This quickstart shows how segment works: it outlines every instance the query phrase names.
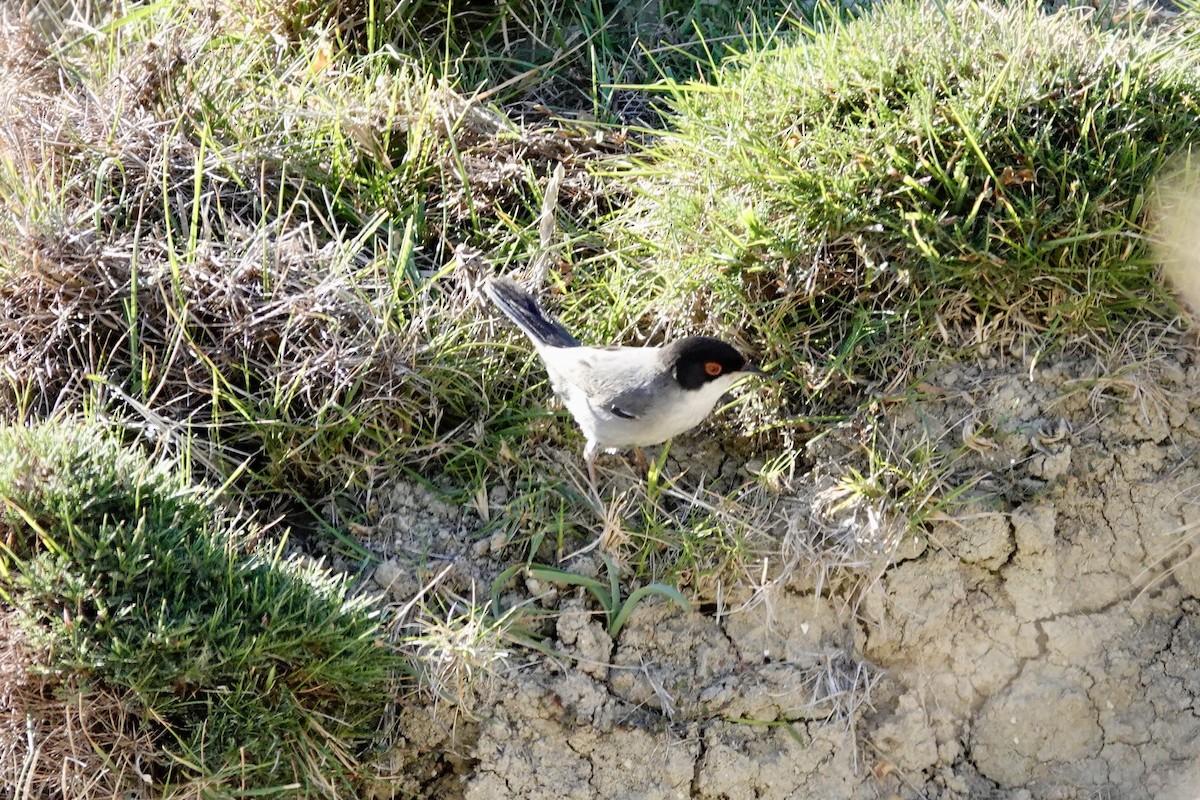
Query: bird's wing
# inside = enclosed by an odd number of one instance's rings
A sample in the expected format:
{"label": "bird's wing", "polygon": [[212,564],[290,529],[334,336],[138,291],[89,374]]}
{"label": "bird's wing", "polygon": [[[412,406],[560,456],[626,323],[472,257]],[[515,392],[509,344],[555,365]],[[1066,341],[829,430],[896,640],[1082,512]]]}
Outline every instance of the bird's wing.
{"label": "bird's wing", "polygon": [[647,417],[654,409],[654,401],[659,395],[659,388],[665,384],[661,378],[656,378],[650,383],[630,387],[606,400],[604,408],[616,416],[626,419],[641,419]]}
{"label": "bird's wing", "polygon": [[543,348],[542,354],[556,388],[561,394],[568,393],[574,388],[584,394],[597,412],[606,412],[625,419],[638,419],[649,411],[659,383],[671,376],[661,374],[662,368],[658,348],[646,347],[579,347],[567,349]]}
{"label": "bird's wing", "polygon": [[623,419],[633,420],[639,418],[638,414],[627,411],[618,403],[614,403],[610,405],[608,410],[613,414]]}

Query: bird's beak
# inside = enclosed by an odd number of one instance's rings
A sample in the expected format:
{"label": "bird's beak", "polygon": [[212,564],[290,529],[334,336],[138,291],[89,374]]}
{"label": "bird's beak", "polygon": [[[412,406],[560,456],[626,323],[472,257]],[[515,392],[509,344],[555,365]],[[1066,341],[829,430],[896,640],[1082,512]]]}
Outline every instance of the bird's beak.
{"label": "bird's beak", "polygon": [[740,371],[743,373],[757,376],[765,378],[769,376],[756,366],[747,364]]}

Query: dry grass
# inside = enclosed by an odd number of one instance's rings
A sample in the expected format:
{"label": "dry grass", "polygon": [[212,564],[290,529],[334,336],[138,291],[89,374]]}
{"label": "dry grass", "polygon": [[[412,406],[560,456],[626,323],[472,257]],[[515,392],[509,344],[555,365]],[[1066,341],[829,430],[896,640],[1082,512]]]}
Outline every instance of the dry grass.
{"label": "dry grass", "polygon": [[126,799],[144,796],[145,785],[138,776],[148,773],[163,754],[139,717],[128,695],[90,685],[80,676],[56,676],[45,672],[45,652],[29,645],[14,612],[0,614],[0,782],[14,791],[13,797],[76,797]]}
{"label": "dry grass", "polygon": [[[377,465],[442,458],[464,423],[488,414],[489,399],[512,382],[481,383],[497,367],[496,354],[474,346],[472,301],[453,275],[430,281],[458,235],[485,240],[502,235],[479,228],[480,217],[519,227],[538,218],[538,186],[557,163],[567,165],[558,207],[566,215],[591,216],[608,209],[608,192],[586,163],[624,145],[546,132],[517,132],[494,112],[416,77],[378,82],[365,114],[327,99],[352,94],[346,85],[316,101],[314,114],[271,116],[287,102],[288,86],[257,98],[247,114],[213,112],[254,70],[238,63],[223,73],[189,66],[220,28],[188,33],[172,27],[152,43],[132,45],[119,81],[75,82],[22,23],[9,20],[0,35],[0,113],[0,183],[7,197],[0,242],[0,416],[16,420],[81,410],[112,416],[225,475],[246,470],[260,487],[297,489],[309,496],[366,483]],[[426,181],[412,198],[378,180],[396,138],[408,143],[386,179]],[[441,212],[437,224],[398,220],[388,210],[418,203],[422,195]],[[350,157],[324,164],[311,148],[333,128],[342,134]],[[320,46],[300,54],[300,88],[311,88],[311,59],[323,58]],[[358,177],[340,195],[325,188],[347,171]],[[168,100],[184,107],[184,118],[171,123],[159,105]],[[345,85],[354,77],[323,66],[320,78]]]}
{"label": "dry grass", "polygon": [[[231,469],[243,460],[271,486],[295,479],[319,480],[337,474],[352,476],[362,467],[362,451],[380,443],[358,440],[347,424],[371,432],[387,428],[400,444],[427,423],[423,407],[396,399],[423,393],[412,367],[418,330],[389,330],[388,318],[362,294],[367,287],[386,297],[387,277],[379,271],[335,263],[337,247],[320,244],[311,228],[282,229],[282,225],[230,235],[223,246],[203,247],[182,270],[159,241],[97,241],[89,236],[31,238],[21,243],[35,268],[0,279],[0,369],[4,404],[21,415],[41,416],[89,404],[115,412],[122,407],[132,427],[146,429],[150,437],[185,437],[195,454]],[[353,418],[338,417],[352,404],[359,413]]]}

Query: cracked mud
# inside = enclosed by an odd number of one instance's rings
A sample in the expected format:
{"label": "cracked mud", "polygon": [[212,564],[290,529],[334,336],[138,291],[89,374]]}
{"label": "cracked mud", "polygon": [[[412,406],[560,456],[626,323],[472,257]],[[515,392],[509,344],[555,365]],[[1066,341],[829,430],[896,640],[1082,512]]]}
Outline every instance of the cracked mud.
{"label": "cracked mud", "polygon": [[[1090,357],[1063,357],[1044,363],[994,361],[947,366],[931,377],[922,399],[888,408],[882,421],[899,453],[922,443],[954,456],[946,487],[965,486],[973,502],[950,505],[895,541],[868,571],[872,580],[818,582],[802,567],[756,587],[721,587],[688,614],[666,602],[640,603],[614,643],[588,594],[528,581],[514,593],[555,610],[546,642],[555,656],[513,648],[472,691],[474,720],[463,719],[445,703],[405,708],[404,736],[391,758],[424,796],[469,798],[722,798],[1158,798],[1194,800],[1200,793],[1200,554],[1200,395],[1200,373],[1185,342],[1172,342],[1114,366]],[[390,556],[375,578],[401,604],[435,575],[464,595],[484,592],[504,565],[499,542],[473,536],[478,519],[406,484],[397,484],[370,544]],[[813,452],[812,473],[798,478],[794,499],[808,504],[823,480],[859,457],[848,435],[827,437]],[[777,512],[795,529],[795,503]]]}

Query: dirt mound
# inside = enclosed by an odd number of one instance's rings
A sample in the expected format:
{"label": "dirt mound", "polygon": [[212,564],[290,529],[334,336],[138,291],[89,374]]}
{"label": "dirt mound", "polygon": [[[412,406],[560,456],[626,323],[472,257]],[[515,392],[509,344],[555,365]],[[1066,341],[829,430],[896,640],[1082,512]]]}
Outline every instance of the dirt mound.
{"label": "dirt mound", "polygon": [[[931,448],[949,459],[941,477],[948,486],[967,486],[974,501],[932,513],[924,531],[898,536],[877,563],[860,565],[869,580],[816,582],[803,564],[755,587],[727,588],[688,614],[665,602],[640,605],[614,643],[587,595],[525,584],[527,594],[555,610],[543,653],[514,648],[476,702],[477,723],[434,726],[441,751],[454,752],[455,786],[465,798],[703,798],[876,797],[977,798],[1195,798],[1200,735],[1200,559],[1193,558],[1200,521],[1200,400],[1192,390],[1200,378],[1189,344],[1172,335],[1128,346],[1110,364],[1091,355],[1062,356],[1047,364],[1015,357],[946,366],[935,373],[917,402],[890,405],[873,423],[901,453]],[[473,513],[411,499],[411,489],[396,487],[393,514],[379,527],[394,557],[378,574],[393,586],[412,570],[436,571],[428,554],[441,551],[461,589],[500,572],[499,541],[472,541]],[[852,445],[861,432],[827,437],[812,449],[813,463],[791,488],[799,499],[819,495],[820,475],[838,474],[863,457]],[[426,749],[416,735],[394,754],[399,762]],[[779,545],[798,517],[778,518]]]}

